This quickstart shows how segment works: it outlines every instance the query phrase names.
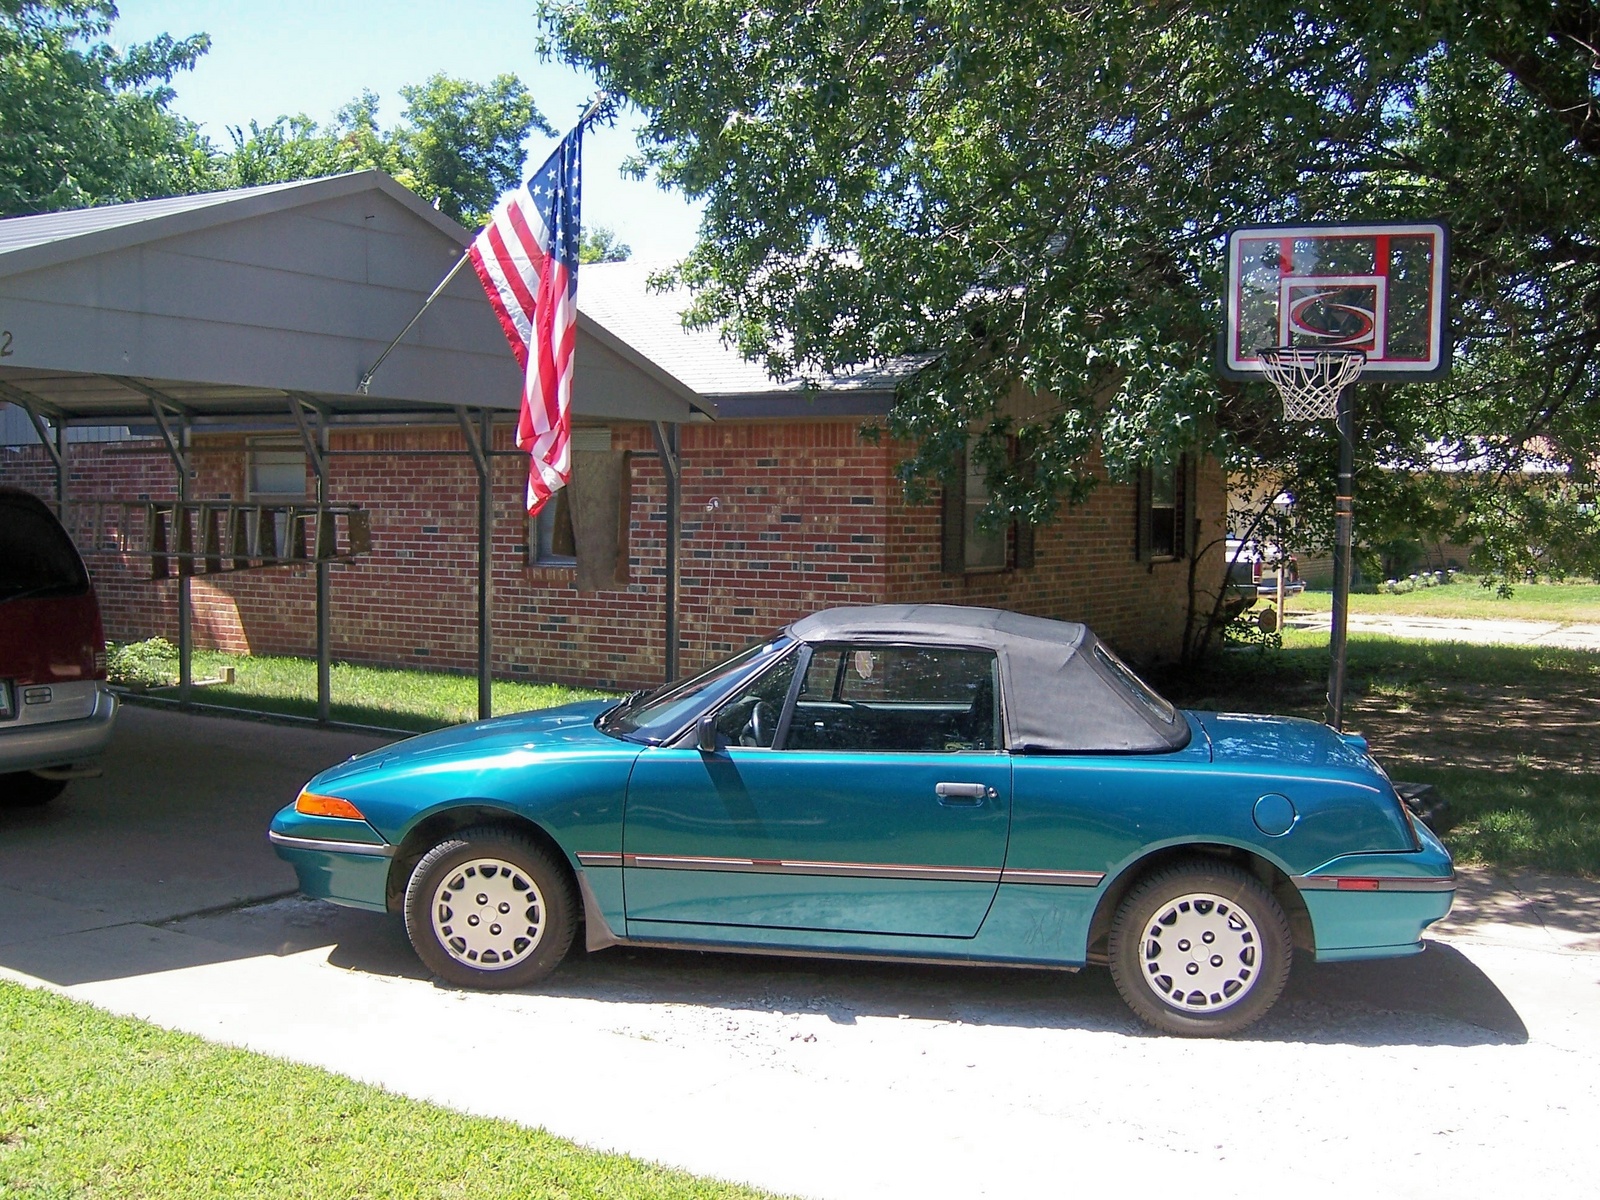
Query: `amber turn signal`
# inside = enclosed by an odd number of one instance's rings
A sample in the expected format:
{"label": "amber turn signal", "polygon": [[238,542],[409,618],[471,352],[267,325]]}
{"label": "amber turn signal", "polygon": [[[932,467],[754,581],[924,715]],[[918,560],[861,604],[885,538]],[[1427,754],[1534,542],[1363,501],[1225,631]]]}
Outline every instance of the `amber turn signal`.
{"label": "amber turn signal", "polygon": [[365,820],[364,816],[349,800],[302,791],[297,798],[295,808],[297,812],[306,815]]}

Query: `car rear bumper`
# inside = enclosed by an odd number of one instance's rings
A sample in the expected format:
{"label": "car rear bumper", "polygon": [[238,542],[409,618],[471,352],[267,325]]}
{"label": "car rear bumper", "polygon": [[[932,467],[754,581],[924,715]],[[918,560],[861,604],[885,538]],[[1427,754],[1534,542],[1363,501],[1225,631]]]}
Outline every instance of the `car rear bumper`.
{"label": "car rear bumper", "polygon": [[116,697],[103,686],[97,689],[92,709],[88,716],[71,720],[0,726],[0,774],[64,766],[95,757],[104,751],[112,736],[117,706]]}

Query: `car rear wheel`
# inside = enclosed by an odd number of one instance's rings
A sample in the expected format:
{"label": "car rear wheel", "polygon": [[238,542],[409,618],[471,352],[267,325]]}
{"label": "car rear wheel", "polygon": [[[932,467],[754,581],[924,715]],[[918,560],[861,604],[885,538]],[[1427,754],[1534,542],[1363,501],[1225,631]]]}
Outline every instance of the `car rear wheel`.
{"label": "car rear wheel", "polygon": [[30,772],[0,775],[0,807],[18,808],[43,806],[58,797],[65,789],[68,781],[63,779],[48,779]]}
{"label": "car rear wheel", "polygon": [[1254,1023],[1273,1006],[1287,983],[1292,957],[1292,936],[1287,918],[1269,890],[1251,874],[1227,864],[1194,862],[1156,870],[1138,883],[1121,903],[1109,934],[1108,955],[1112,976],[1123,999],[1142,1020],[1163,1032],[1193,1036],[1220,1036],[1235,1033]]}
{"label": "car rear wheel", "polygon": [[546,849],[521,834],[491,828],[473,828],[453,835],[426,852],[411,874],[405,897],[405,919],[408,937],[422,962],[445,982],[480,989],[508,989],[531,983],[549,974],[563,959],[575,934],[577,901],[570,875]]}

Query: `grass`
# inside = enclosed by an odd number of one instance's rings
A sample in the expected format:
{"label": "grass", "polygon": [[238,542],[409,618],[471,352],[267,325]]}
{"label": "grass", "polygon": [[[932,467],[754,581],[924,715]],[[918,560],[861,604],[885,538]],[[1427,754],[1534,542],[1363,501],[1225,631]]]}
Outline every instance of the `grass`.
{"label": "grass", "polygon": [[[1353,593],[1349,610],[1356,613],[1478,619],[1547,621],[1577,623],[1600,622],[1600,584],[1590,582],[1518,584],[1509,598],[1500,598],[1493,588],[1482,587],[1474,576],[1458,576],[1454,583],[1397,594],[1377,593]],[[1309,590],[1288,600],[1289,611],[1330,611],[1331,592]]]}
{"label": "grass", "polygon": [[[1375,753],[1396,778],[1434,784],[1448,800],[1456,823],[1443,836],[1458,861],[1507,869],[1525,867],[1600,879],[1600,686],[1600,653],[1536,646],[1486,646],[1353,634],[1349,641],[1346,727],[1367,735]],[[1327,634],[1287,631],[1280,651],[1226,651],[1197,669],[1169,674],[1160,684],[1175,701],[1193,708],[1282,713],[1322,719],[1328,668]]]}
{"label": "grass", "polygon": [[0,980],[0,1197],[188,1198],[249,1196],[254,1200],[288,1197],[339,1200],[346,1197],[709,1198],[755,1197],[766,1194],[582,1147],[505,1121],[462,1115],[316,1069],[210,1043]]}
{"label": "grass", "polygon": [[[330,717],[336,721],[417,731],[424,731],[477,719],[477,678],[442,672],[378,668],[334,662],[330,672]],[[234,668],[233,684],[211,684],[195,690],[195,701],[257,711],[308,717],[316,716],[316,662],[308,659],[196,651],[193,666],[195,679],[220,678],[228,666]],[[550,684],[495,680],[492,685],[493,713],[500,715],[611,695],[603,691]],[[173,657],[164,677],[175,679],[177,660]],[[154,696],[174,694],[164,689],[152,689]]]}

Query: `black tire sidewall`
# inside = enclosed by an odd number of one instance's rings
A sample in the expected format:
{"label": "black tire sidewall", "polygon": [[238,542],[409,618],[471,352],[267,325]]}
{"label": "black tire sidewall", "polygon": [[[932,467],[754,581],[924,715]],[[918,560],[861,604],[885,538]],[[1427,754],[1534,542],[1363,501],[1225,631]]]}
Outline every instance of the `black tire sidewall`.
{"label": "black tire sidewall", "polygon": [[[453,985],[480,990],[504,990],[532,983],[551,973],[567,954],[576,928],[576,897],[569,873],[543,847],[523,836],[506,831],[470,829],[451,836],[424,854],[412,871],[405,894],[404,915],[407,934],[418,957],[436,976]],[[435,934],[430,909],[433,894],[442,878],[464,862],[477,858],[499,858],[526,873],[541,893],[546,924],[540,941],[529,958],[501,970],[486,970],[464,963],[452,956]]]}
{"label": "black tire sidewall", "polygon": [[68,780],[54,780],[29,772],[0,775],[0,808],[23,808],[42,807],[59,797],[68,785]]}
{"label": "black tire sidewall", "polygon": [[[1157,870],[1135,885],[1120,905],[1110,931],[1108,957],[1114,981],[1125,1002],[1142,1021],[1163,1032],[1185,1036],[1224,1036],[1239,1032],[1261,1018],[1274,1005],[1286,985],[1292,963],[1293,941],[1289,921],[1269,890],[1253,875],[1225,863],[1188,863]],[[1215,1013],[1184,1013],[1173,1008],[1157,997],[1143,978],[1142,947],[1145,927],[1161,908],[1181,896],[1198,891],[1214,895],[1244,909],[1261,935],[1261,959],[1254,984],[1244,999]]]}

